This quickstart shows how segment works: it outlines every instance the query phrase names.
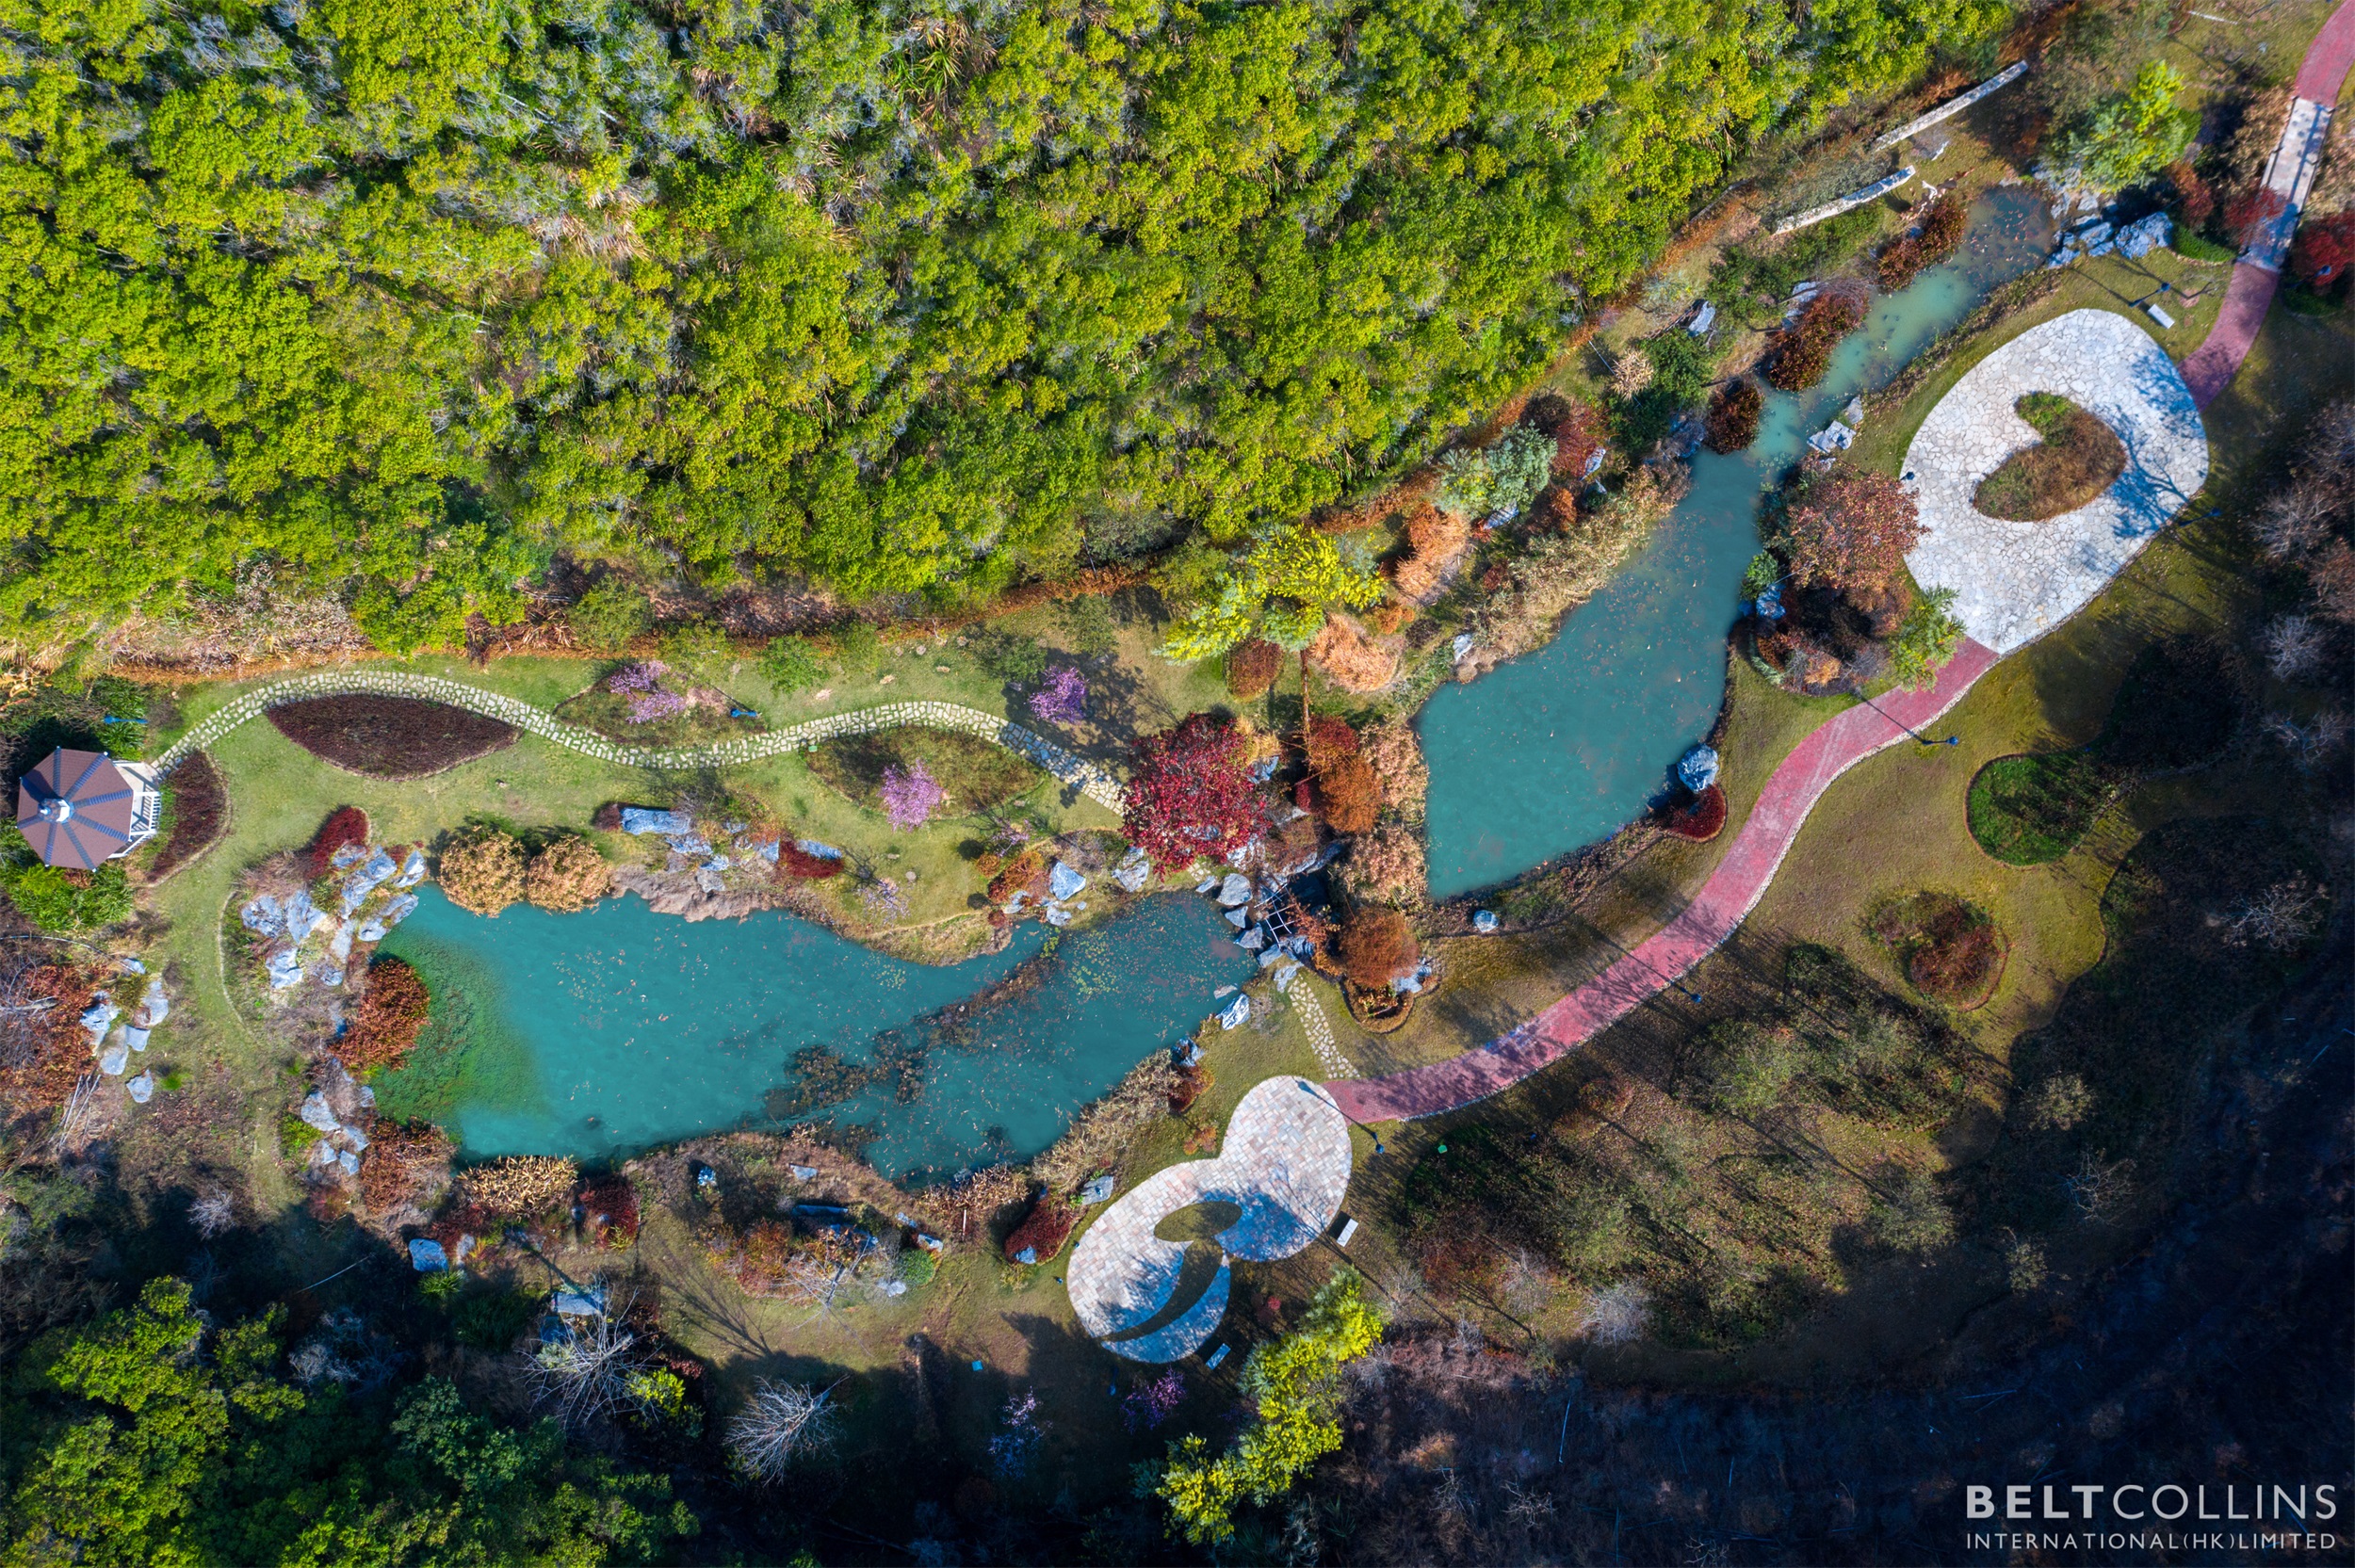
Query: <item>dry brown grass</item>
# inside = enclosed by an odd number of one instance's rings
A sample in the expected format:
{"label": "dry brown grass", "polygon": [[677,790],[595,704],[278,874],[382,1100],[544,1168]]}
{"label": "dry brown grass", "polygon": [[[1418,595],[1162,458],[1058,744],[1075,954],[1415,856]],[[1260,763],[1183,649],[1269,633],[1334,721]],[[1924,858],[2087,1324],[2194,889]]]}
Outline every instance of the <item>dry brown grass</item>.
{"label": "dry brown grass", "polygon": [[[1973,497],[1974,508],[1989,516],[2007,521],[2040,522],[2077,509],[2108,488],[2125,469],[2126,452],[2119,437],[2096,415],[2057,396],[2033,394],[2021,399],[2021,411],[2044,439],[2011,455],[1979,484]],[[2031,412],[2029,403],[2039,396],[2047,400]]]}
{"label": "dry brown grass", "polygon": [[1378,824],[1372,832],[1355,839],[1340,869],[1344,882],[1360,898],[1383,903],[1420,904],[1427,892],[1427,859],[1421,840],[1407,824],[1392,821]]}
{"label": "dry brown grass", "polygon": [[1073,1192],[1091,1176],[1116,1168],[1137,1132],[1170,1116],[1171,1092],[1178,1087],[1178,1072],[1165,1052],[1156,1051],[1129,1074],[1111,1092],[1082,1109],[1060,1140],[1031,1162],[1031,1171],[1052,1196]]}
{"label": "dry brown grass", "polygon": [[538,1213],[570,1197],[578,1177],[577,1168],[572,1159],[553,1156],[509,1156],[460,1173],[455,1184],[461,1200],[496,1217],[515,1217]]}
{"label": "dry brown grass", "polygon": [[1411,722],[1402,717],[1391,717],[1367,728],[1359,736],[1359,750],[1381,781],[1383,793],[1390,806],[1411,819],[1421,819],[1429,784],[1429,772]]}
{"label": "dry brown grass", "polygon": [[1367,693],[1384,689],[1397,677],[1400,651],[1393,645],[1373,639],[1355,619],[1334,611],[1307,651],[1307,660],[1341,689],[1355,693]]}

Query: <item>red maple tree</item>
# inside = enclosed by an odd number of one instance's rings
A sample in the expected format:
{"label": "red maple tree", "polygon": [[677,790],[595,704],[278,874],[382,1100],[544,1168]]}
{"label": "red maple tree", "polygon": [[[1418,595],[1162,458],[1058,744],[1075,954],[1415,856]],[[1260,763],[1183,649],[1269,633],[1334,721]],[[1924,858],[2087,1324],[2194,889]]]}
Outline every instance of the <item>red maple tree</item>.
{"label": "red maple tree", "polygon": [[1811,482],[1791,501],[1783,532],[1793,578],[1802,587],[1826,584],[1838,589],[1878,588],[1895,577],[1921,533],[1915,498],[1898,480],[1886,476],[1844,468]]}
{"label": "red maple tree", "polygon": [[2289,257],[2292,272],[2310,287],[2327,285],[2344,275],[2350,265],[2355,265],[2355,210],[2308,223],[2298,230]]}
{"label": "red maple tree", "polygon": [[1182,869],[1199,858],[1219,858],[1259,835],[1266,823],[1266,805],[1246,768],[1244,739],[1230,722],[1195,713],[1172,729],[1140,738],[1135,747],[1135,772],[1123,790],[1124,831],[1131,843],[1144,849],[1158,871]]}

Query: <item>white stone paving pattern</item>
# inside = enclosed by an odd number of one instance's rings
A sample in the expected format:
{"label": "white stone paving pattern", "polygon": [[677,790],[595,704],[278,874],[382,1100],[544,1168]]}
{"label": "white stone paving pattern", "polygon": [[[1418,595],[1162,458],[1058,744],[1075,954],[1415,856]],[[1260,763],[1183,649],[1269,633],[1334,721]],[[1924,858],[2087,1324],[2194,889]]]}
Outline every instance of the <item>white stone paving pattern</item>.
{"label": "white stone paving pattern", "polygon": [[[2199,492],[2209,472],[2206,434],[2189,390],[2164,348],[2124,315],[2085,308],[2036,326],[1995,350],[1960,379],[1924,421],[1908,449],[1904,476],[1917,496],[1925,533],[1906,560],[1918,583],[1956,590],[1955,610],[1968,636],[2001,654],[2011,652],[2056,625],[2093,597]],[[2016,400],[2031,391],[2060,394],[2104,421],[2123,443],[2129,461],[2120,479],[2087,505],[2041,523],[2006,522],[1984,516],[1972,503],[1977,485],[2013,453],[2041,439],[2015,412]]]}
{"label": "white stone paving pattern", "polygon": [[[1214,1334],[1224,1315],[1229,1285],[1228,1260],[1271,1261],[1293,1255],[1312,1243],[1338,1216],[1354,1162],[1346,1119],[1324,1089],[1295,1075],[1262,1080],[1244,1094],[1231,1117],[1219,1156],[1163,1168],[1119,1199],[1089,1226],[1073,1252],[1065,1281],[1080,1326],[1116,1355],[1151,1364],[1174,1361],[1195,1350]],[[1227,1202],[1241,1207],[1241,1218],[1215,1237],[1222,1251],[1218,1271],[1203,1297],[1151,1332],[1137,1334],[1168,1309],[1183,1270],[1188,1244],[1161,1239],[1154,1232],[1164,1219],[1203,1202]]]}

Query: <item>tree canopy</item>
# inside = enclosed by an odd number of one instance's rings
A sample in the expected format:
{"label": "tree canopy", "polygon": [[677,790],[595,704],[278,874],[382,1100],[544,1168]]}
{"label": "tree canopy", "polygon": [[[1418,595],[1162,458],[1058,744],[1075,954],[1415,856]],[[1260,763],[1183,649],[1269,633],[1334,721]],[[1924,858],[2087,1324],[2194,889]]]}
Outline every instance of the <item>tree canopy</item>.
{"label": "tree canopy", "polygon": [[606,1461],[567,1449],[552,1421],[518,1431],[469,1412],[451,1382],[430,1378],[390,1401],[350,1402],[332,1382],[314,1391],[279,1377],[279,1312],[217,1330],[193,1308],[186,1282],[163,1278],[147,1284],[135,1306],[35,1343],[11,1379],[23,1398],[0,1403],[6,1503],[0,1513],[0,1556],[10,1561],[146,1564],[481,1563],[537,1560],[588,1565],[648,1560],[698,1526],[693,1513],[670,1500],[667,1478],[616,1474]]}
{"label": "tree canopy", "polygon": [[455,638],[468,614],[517,617],[518,587],[558,550],[646,560],[719,586],[745,574],[804,573],[848,594],[913,590],[950,603],[1186,526],[1230,544],[1416,459],[1543,364],[1567,315],[1624,285],[1747,141],[1920,72],[1934,49],[1984,36],[2006,13],[1999,0],[1822,0],[1808,8],[1705,0],[1341,5],[822,0],[771,9],[723,0],[330,0],[260,8],[236,0],[0,0],[0,131],[8,145],[0,252],[0,622],[58,638],[229,585],[240,563],[267,557],[282,582],[343,590],[367,634],[396,650]]}

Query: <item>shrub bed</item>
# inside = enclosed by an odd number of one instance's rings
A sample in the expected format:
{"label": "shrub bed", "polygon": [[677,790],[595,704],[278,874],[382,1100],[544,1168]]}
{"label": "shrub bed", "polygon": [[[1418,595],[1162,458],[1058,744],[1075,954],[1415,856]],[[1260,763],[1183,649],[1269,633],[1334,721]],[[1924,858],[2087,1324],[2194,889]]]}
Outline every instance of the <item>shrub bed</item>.
{"label": "shrub bed", "polygon": [[220,837],[227,828],[229,805],[225,784],[206,752],[199,752],[187,757],[171,774],[168,786],[170,829],[149,870],[150,881],[159,880],[196,858]]}
{"label": "shrub bed", "polygon": [[2060,859],[2076,847],[2114,791],[2103,769],[2082,752],[2035,754],[2021,753],[1993,759],[1975,774],[1968,790],[1966,810],[1970,830],[1981,848],[1997,860],[2015,865],[2038,865]]}
{"label": "shrub bed", "polygon": [[2009,521],[2038,522],[2059,516],[2087,504],[2116,481],[2126,464],[2126,452],[2118,436],[2102,420],[2068,399],[2046,392],[2022,395],[2014,407],[2043,440],[2010,456],[1979,484],[1973,497],[1974,508],[1987,516]]}
{"label": "shrub bed", "polygon": [[2000,979],[2008,949],[1999,929],[1985,912],[1947,893],[1923,892],[1889,902],[1868,920],[1869,934],[1896,959],[1909,984],[1925,997],[1970,1011],[1988,1002]]}
{"label": "shrub bed", "polygon": [[1722,784],[1712,784],[1705,790],[1670,809],[1665,815],[1662,824],[1664,831],[1673,836],[1699,843],[1710,842],[1722,832],[1728,819],[1729,810]]}
{"label": "shrub bed", "polygon": [[523,889],[525,899],[535,907],[558,913],[575,913],[588,909],[612,890],[612,870],[593,846],[577,834],[566,834],[548,843],[533,855],[525,868]]}
{"label": "shrub bed", "polygon": [[467,831],[444,849],[435,874],[446,896],[462,909],[492,917],[525,897],[526,863],[521,846],[513,836],[493,828],[479,827]]}
{"label": "shrub bed", "polygon": [[309,880],[316,881],[328,876],[333,869],[333,859],[337,850],[349,847],[365,846],[370,838],[370,824],[365,811],[355,806],[343,806],[331,813],[323,822],[304,852],[304,870]]}
{"label": "shrub bed", "polygon": [[315,699],[269,708],[267,715],[274,727],[294,744],[336,767],[370,777],[408,780],[436,773],[512,745],[518,731],[502,721],[455,706],[419,699],[360,694]]}
{"label": "shrub bed", "polygon": [[1922,214],[1918,227],[1887,245],[1876,259],[1878,280],[1884,288],[1894,290],[1908,285],[1922,269],[1944,260],[1957,248],[1967,229],[1967,211],[1958,192],[1950,191],[1937,199]]}
{"label": "shrub bed", "polygon": [[1079,1212],[1058,1194],[1044,1194],[1022,1222],[1006,1237],[1002,1252],[1010,1262],[1023,1262],[1022,1253],[1031,1253],[1031,1262],[1045,1264],[1061,1251],[1078,1223]]}

